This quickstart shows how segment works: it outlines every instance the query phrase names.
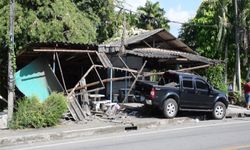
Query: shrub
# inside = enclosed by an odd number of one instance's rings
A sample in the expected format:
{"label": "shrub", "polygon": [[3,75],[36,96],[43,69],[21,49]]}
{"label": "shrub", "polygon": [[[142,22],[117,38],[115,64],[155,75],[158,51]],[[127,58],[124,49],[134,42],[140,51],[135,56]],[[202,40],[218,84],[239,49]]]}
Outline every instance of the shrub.
{"label": "shrub", "polygon": [[13,120],[10,127],[15,129],[20,128],[39,128],[44,126],[43,108],[41,103],[39,102],[38,98],[33,96],[34,97],[25,97],[17,102],[17,110],[14,114]]}
{"label": "shrub", "polygon": [[217,66],[212,66],[207,69],[206,68],[205,75],[210,83],[216,88],[227,93],[227,86],[224,82],[224,80],[223,73],[224,75],[223,65],[215,65]]}
{"label": "shrub", "polygon": [[66,113],[67,107],[67,101],[65,97],[61,94],[56,93],[52,93],[45,101],[43,105],[44,105],[44,111],[45,121],[48,127],[49,126],[53,126],[59,123],[59,118],[60,118],[65,111]]}
{"label": "shrub", "polygon": [[37,97],[26,97],[18,101],[17,110],[14,114],[13,120],[11,124],[10,128],[16,129],[29,128],[37,128],[53,126],[57,124],[58,124],[60,118],[64,112],[66,112],[67,108],[67,104],[66,99],[63,95],[63,94],[52,93],[45,101],[45,102],[41,103]]}

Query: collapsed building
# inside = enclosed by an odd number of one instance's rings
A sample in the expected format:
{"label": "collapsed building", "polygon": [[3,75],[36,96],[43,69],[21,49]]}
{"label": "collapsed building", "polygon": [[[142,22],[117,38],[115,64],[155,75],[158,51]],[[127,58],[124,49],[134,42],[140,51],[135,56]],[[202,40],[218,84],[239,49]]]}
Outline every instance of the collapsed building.
{"label": "collapsed building", "polygon": [[207,67],[216,63],[216,61],[203,57],[198,54],[185,44],[164,29],[155,29],[157,30],[147,31],[121,40],[99,45],[91,45],[79,43],[59,42],[33,43],[17,58],[18,71],[15,75],[16,81],[16,85],[20,92],[27,96],[36,95],[42,100],[49,96],[51,92],[63,92],[67,95],[69,102],[69,109],[70,113],[75,120],[83,120],[86,116],[90,115],[89,99],[104,99],[108,106],[113,106],[117,102],[126,102],[135,98],[132,91],[135,81],[142,78],[144,79],[148,78],[152,80],[157,75],[169,69],[176,70],[188,70]]}

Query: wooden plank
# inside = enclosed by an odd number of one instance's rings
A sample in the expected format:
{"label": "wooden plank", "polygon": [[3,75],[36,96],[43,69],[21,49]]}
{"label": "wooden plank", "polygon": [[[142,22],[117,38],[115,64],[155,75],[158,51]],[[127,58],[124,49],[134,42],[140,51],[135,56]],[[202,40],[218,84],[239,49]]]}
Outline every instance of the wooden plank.
{"label": "wooden plank", "polygon": [[[90,105],[89,100],[89,94],[87,92],[87,88],[82,89],[80,92],[82,95],[80,95],[82,104],[82,109],[85,114],[89,116],[91,115],[90,108],[89,103]],[[80,82],[80,84],[81,86],[86,85],[86,81],[84,80]]]}
{"label": "wooden plank", "polygon": [[48,48],[44,49],[33,49],[34,52],[58,52],[73,53],[96,53],[96,50],[88,50],[74,49],[53,49]]}
{"label": "wooden plank", "polygon": [[71,103],[72,103],[72,99],[68,97],[69,104],[68,105],[68,109],[70,112],[70,113],[75,121],[79,121],[79,119],[74,109],[74,108]]}
{"label": "wooden plank", "polygon": [[105,87],[102,87],[98,88],[86,91],[89,93],[101,90],[105,89]]}
{"label": "wooden plank", "polygon": [[[186,71],[198,69],[209,67],[211,65],[207,64],[209,65],[204,65],[187,68],[183,68],[175,71]],[[148,73],[144,74],[145,77],[149,76],[158,75],[162,75],[166,72],[158,72],[154,73]]]}
{"label": "wooden plank", "polygon": [[59,53],[56,53],[56,57],[58,64],[61,76],[64,88],[65,91],[68,96],[68,94],[67,89],[64,78],[63,72],[61,66],[60,60],[58,54]]}
{"label": "wooden plank", "polygon": [[113,66],[109,59],[105,53],[101,52],[102,53],[97,53],[97,55],[99,59],[105,68],[111,68]]}
{"label": "wooden plank", "polygon": [[101,82],[102,86],[105,87],[104,83],[103,83],[98,71],[97,70],[94,63],[92,58],[91,57],[89,53],[88,52],[88,57],[89,57],[91,62],[94,67],[94,69],[98,77],[100,82]]}
{"label": "wooden plank", "polygon": [[143,41],[148,47],[152,48],[153,47],[144,40]]}
{"label": "wooden plank", "polygon": [[85,74],[83,77],[82,75],[82,77],[77,83],[74,88],[70,90],[71,92],[67,95],[71,96],[75,90],[79,85],[80,81],[83,80],[94,67],[93,65],[92,65]]}
{"label": "wooden plank", "polygon": [[178,71],[185,71],[198,69],[205,68],[210,66],[208,63],[207,65],[195,66],[196,67],[185,68],[177,70]]}
{"label": "wooden plank", "polygon": [[108,57],[105,53],[101,53],[102,56],[105,60],[105,62],[109,68],[113,67],[113,66]]}
{"label": "wooden plank", "polygon": [[123,103],[127,100],[128,96],[132,90],[132,89],[134,86],[140,75],[140,74],[144,68],[147,62],[146,60],[143,65],[137,75],[130,88],[128,92],[123,101]]}
{"label": "wooden plank", "polygon": [[83,111],[82,110],[80,105],[77,100],[74,96],[70,96],[70,104],[72,108],[73,112],[74,110],[73,114],[78,117],[74,117],[78,119],[76,121],[80,120],[80,121],[84,120],[85,116],[86,117]]}
{"label": "wooden plank", "polygon": [[[125,66],[129,71],[130,69],[125,62],[120,56],[118,56],[121,61]],[[136,77],[131,71],[132,76],[135,78]]]}
{"label": "wooden plank", "polygon": [[100,53],[97,53],[97,55],[99,59],[104,67],[104,68],[108,68],[108,67],[103,59],[103,58]]}
{"label": "wooden plank", "polygon": [[[68,91],[73,91],[71,90],[77,91],[75,90],[80,90],[86,87],[89,87],[97,85],[101,83],[100,81],[96,81],[96,82],[89,83],[83,86],[79,86],[74,89],[68,89]],[[134,78],[131,76],[127,76],[125,77],[112,78],[112,81],[117,81],[122,80]],[[103,81],[103,83],[110,82],[111,81],[110,77],[109,79],[105,79],[101,81]]]}

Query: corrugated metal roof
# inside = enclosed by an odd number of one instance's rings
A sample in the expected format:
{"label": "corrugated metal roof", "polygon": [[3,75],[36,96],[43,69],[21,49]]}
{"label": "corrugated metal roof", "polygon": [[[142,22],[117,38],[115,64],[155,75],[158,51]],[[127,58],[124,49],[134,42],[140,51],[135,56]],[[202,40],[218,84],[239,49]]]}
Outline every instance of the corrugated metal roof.
{"label": "corrugated metal roof", "polygon": [[186,58],[191,61],[196,61],[205,63],[209,63],[208,64],[213,62],[213,60],[207,58],[199,55],[188,53],[176,51],[170,50],[161,49],[153,48],[136,48],[138,49],[128,50],[125,52],[128,54],[130,54],[142,57],[153,58]]}
{"label": "corrugated metal roof", "polygon": [[[127,45],[137,43],[155,34],[156,34],[161,31],[164,31],[164,29],[160,29],[162,28],[150,31],[144,32],[138,35],[136,35],[126,38],[124,42],[126,42],[123,44]],[[119,41],[116,41],[109,44],[107,45],[118,46],[122,43],[121,42],[120,39]]]}
{"label": "corrugated metal roof", "polygon": [[[178,51],[182,51],[196,54],[192,49],[177,38],[170,33],[164,29],[160,28],[161,29],[157,29],[150,31],[144,32],[138,35],[136,35],[129,37],[124,40],[124,45],[130,46],[129,45],[138,43],[142,42],[152,36],[156,35],[162,39],[161,41],[167,44],[169,49],[173,49]],[[112,42],[108,44],[102,44],[98,46],[98,50],[104,52],[116,52],[120,50],[121,44],[121,40],[117,40],[119,41]]]}
{"label": "corrugated metal roof", "polygon": [[36,42],[30,43],[28,47],[32,47],[33,49],[36,48],[44,48],[48,47],[53,48],[51,47],[57,48],[74,49],[79,49],[88,50],[86,49],[96,50],[98,49],[98,45],[94,44],[88,44],[73,42],[66,41],[64,42],[53,41],[49,41],[47,42]]}

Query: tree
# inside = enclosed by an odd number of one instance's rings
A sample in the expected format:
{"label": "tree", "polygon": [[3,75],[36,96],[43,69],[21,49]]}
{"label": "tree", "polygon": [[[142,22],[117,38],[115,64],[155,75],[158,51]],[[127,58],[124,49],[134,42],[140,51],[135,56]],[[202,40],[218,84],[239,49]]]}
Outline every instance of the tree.
{"label": "tree", "polygon": [[[231,82],[232,82],[235,71],[236,54],[235,33],[235,27],[237,26],[235,23],[235,17],[234,0],[219,0],[209,1],[207,0],[202,3],[197,12],[196,16],[183,26],[180,33],[180,36],[185,42],[202,55],[210,58],[215,59],[225,60],[225,62],[228,62],[227,72]],[[249,5],[250,1],[246,0],[238,1],[239,5],[239,23],[238,27],[245,27],[243,31],[249,31],[250,26],[249,21],[250,14],[249,13]],[[249,36],[245,35],[245,42],[242,40],[240,40],[242,44],[240,48],[243,49],[243,43],[249,47],[247,40],[249,44]],[[242,74],[246,74],[246,69],[242,69]],[[244,57],[248,52],[245,55],[241,54],[241,61]]]}
{"label": "tree", "polygon": [[[74,3],[70,0],[16,0],[15,7],[15,50],[14,59],[16,54],[18,54],[27,47],[28,44],[32,42],[39,42],[56,41],[61,42],[65,41],[79,43],[92,43],[96,42],[96,29],[97,25],[96,22],[91,20],[87,13],[79,10]],[[0,56],[0,91],[2,95],[6,97],[7,69],[7,54],[9,47],[9,17],[9,0],[1,0],[0,3]],[[14,63],[14,69],[15,67],[15,60]]]}
{"label": "tree", "polygon": [[115,18],[114,1],[112,0],[74,0],[74,1],[79,9],[84,12],[88,14],[92,20],[96,22],[97,26],[97,40],[100,44],[101,43],[111,37],[112,37],[115,31],[115,26],[116,26],[115,22],[116,22]]}
{"label": "tree", "polygon": [[243,1],[239,1],[239,10],[241,10],[239,16],[239,25],[241,28],[242,33],[241,38],[241,47],[242,47],[244,51],[244,55],[243,64],[248,70],[246,74],[246,78],[250,78],[250,67],[249,63],[250,63],[249,59],[250,47],[250,2],[246,0],[241,0]]}
{"label": "tree", "polygon": [[137,11],[139,14],[139,22],[138,27],[148,30],[150,30],[158,28],[164,28],[167,30],[169,30],[168,20],[167,19],[164,15],[165,15],[165,13],[164,9],[160,8],[160,6],[159,2],[153,3],[151,1],[147,0],[147,1],[143,7],[139,7],[137,10]]}

